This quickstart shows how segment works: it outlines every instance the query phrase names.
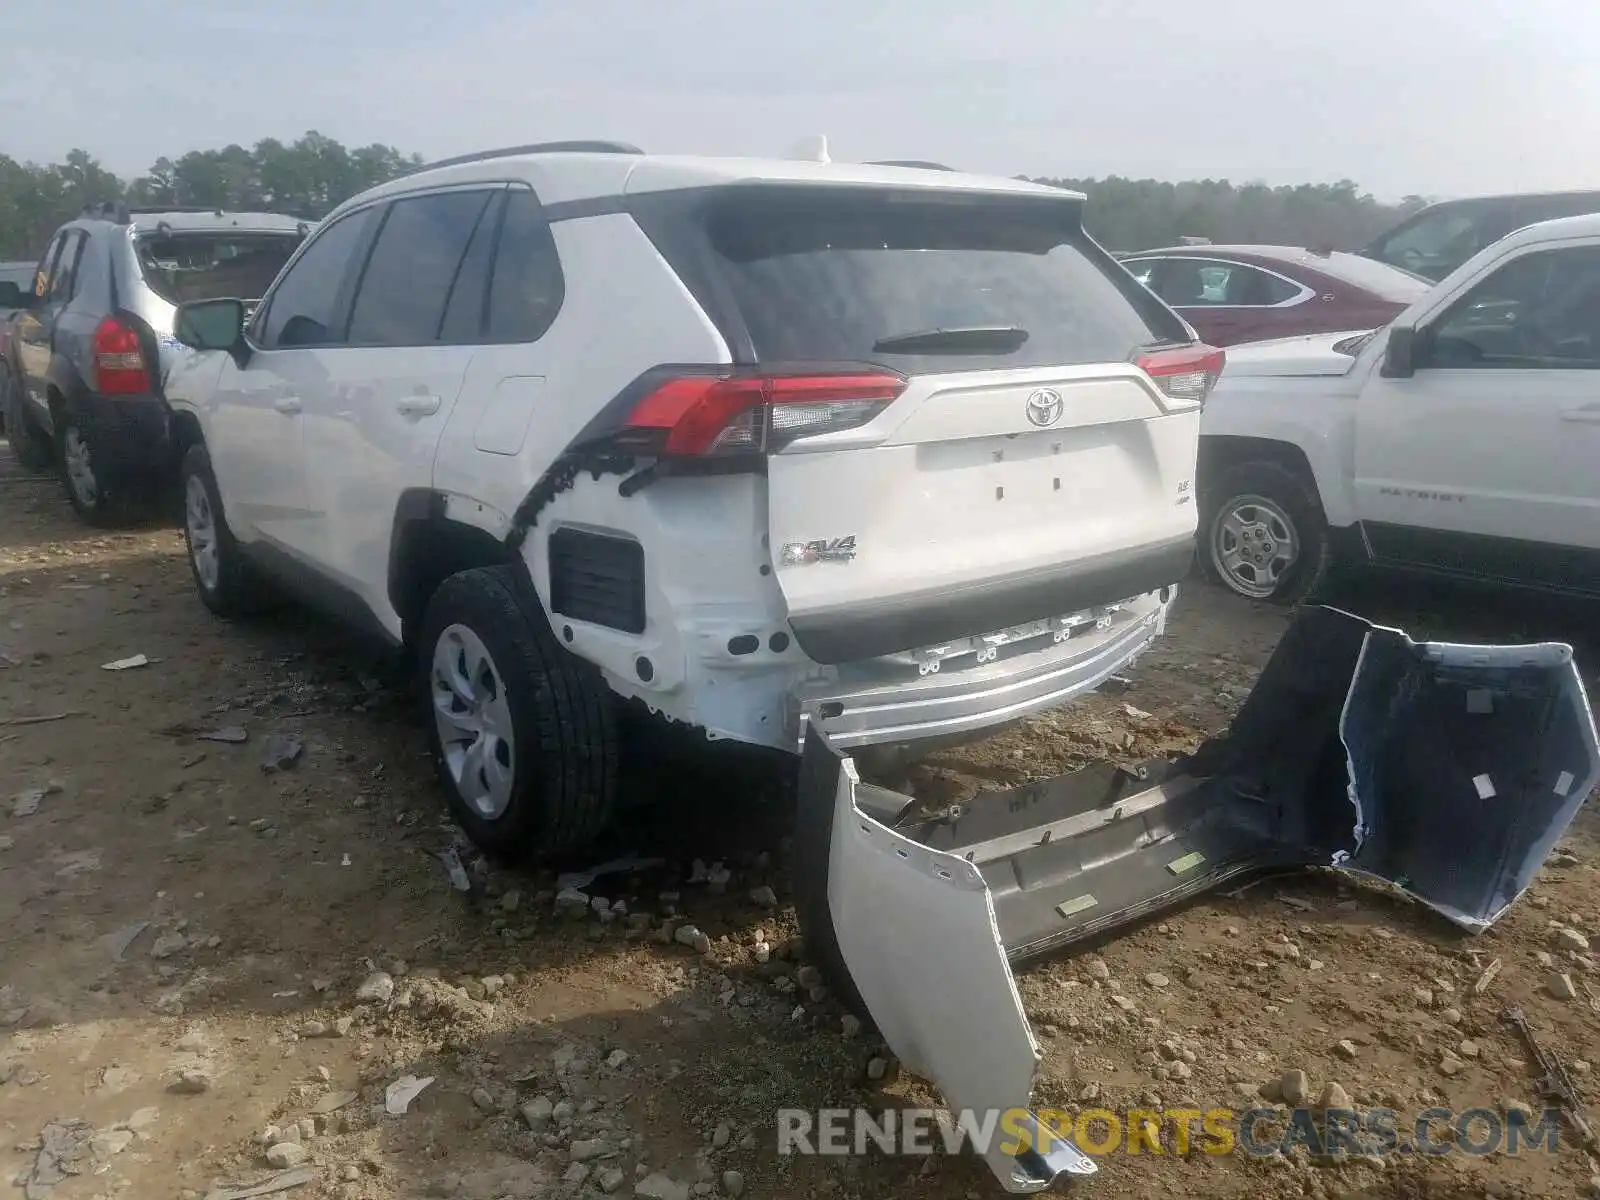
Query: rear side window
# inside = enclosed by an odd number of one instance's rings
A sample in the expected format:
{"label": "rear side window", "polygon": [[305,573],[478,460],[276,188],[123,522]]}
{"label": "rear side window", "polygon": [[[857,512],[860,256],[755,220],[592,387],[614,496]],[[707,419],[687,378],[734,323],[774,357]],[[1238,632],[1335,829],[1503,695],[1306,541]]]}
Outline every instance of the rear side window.
{"label": "rear side window", "polygon": [[225,298],[259,301],[303,239],[296,233],[179,233],[139,235],[135,244],[142,276],[152,291],[171,304]]}
{"label": "rear side window", "polygon": [[492,342],[523,342],[536,340],[551,326],[564,298],[564,283],[553,236],[535,195],[520,188],[510,193],[495,255],[489,293],[486,336]]}
{"label": "rear side window", "polygon": [[438,341],[444,313],[468,244],[493,193],[487,190],[441,192],[393,202],[368,260],[352,309],[348,344],[362,346],[418,346]]}
{"label": "rear side window", "polygon": [[50,283],[49,298],[53,303],[67,303],[75,293],[78,268],[87,234],[76,230],[65,233],[61,253]]}
{"label": "rear side window", "polygon": [[1457,206],[1442,206],[1422,212],[1381,239],[1374,254],[1379,260],[1436,281],[1441,279],[1495,238],[1481,228],[1487,213],[1483,205],[1474,203]]}
{"label": "rear side window", "polygon": [[[712,313],[737,319],[757,362],[872,362],[915,373],[1126,361],[1142,345],[1189,340],[1180,322],[1082,232],[1077,202],[948,192],[922,193],[767,186],[725,189],[698,213],[705,266],[685,261],[689,251],[654,221],[652,235]],[[1006,329],[1027,335],[1013,339],[952,337],[936,350],[926,337],[914,350],[901,349],[916,335]]]}

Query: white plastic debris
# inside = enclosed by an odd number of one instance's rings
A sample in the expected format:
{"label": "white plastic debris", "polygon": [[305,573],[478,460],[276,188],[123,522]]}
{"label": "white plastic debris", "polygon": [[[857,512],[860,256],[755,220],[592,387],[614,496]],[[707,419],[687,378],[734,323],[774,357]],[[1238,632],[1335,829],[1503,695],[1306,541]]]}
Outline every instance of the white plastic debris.
{"label": "white plastic debris", "polygon": [[149,665],[150,661],[147,656],[141,653],[130,657],[113,661],[102,665],[102,670],[118,671],[142,667]]}
{"label": "white plastic debris", "polygon": [[412,1101],[434,1082],[434,1077],[417,1077],[408,1073],[387,1086],[385,1094],[385,1109],[388,1114],[396,1116],[404,1115]]}
{"label": "white plastic debris", "polygon": [[1488,774],[1481,774],[1474,777],[1472,782],[1480,799],[1486,800],[1496,796],[1497,792],[1491,778]]}
{"label": "white plastic debris", "polygon": [[470,892],[471,883],[455,847],[451,845],[437,855],[445,867],[452,887],[457,891]]}
{"label": "white plastic debris", "polygon": [[203,731],[195,735],[197,740],[207,741],[228,744],[242,744],[248,740],[248,734],[244,728],[236,726],[228,726],[212,730]]}
{"label": "white plastic debris", "polygon": [[557,878],[557,890],[586,888],[601,876],[645,869],[662,864],[661,858],[645,858],[634,856],[627,856],[608,861],[586,869],[564,873]]}

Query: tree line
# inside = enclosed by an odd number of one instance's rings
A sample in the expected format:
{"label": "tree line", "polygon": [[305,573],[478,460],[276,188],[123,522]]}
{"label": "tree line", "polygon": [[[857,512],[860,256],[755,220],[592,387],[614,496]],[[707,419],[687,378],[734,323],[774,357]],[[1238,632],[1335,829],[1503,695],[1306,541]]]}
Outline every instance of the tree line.
{"label": "tree line", "polygon": [[[54,230],[88,205],[123,200],[131,206],[198,206],[275,211],[315,220],[355,193],[423,165],[422,157],[379,143],[353,149],[313,130],[290,142],[264,138],[249,149],[237,144],[155,160],[146,174],[130,180],[119,178],[85,150],[73,149],[58,163],[20,162],[0,152],[0,259],[36,260]],[[1351,248],[1362,245],[1425,201],[1414,195],[1397,204],[1383,204],[1351,182],[1276,187],[1219,180],[1176,182],[1114,177],[1102,179],[1039,179],[1088,194],[1084,225],[1103,245],[1120,252],[1174,244],[1184,237],[1205,237],[1216,243],[1247,242]]]}
{"label": "tree line", "polygon": [[169,205],[277,212],[317,220],[349,196],[422,165],[422,158],[379,143],[353,149],[312,130],[291,143],[265,138],[249,149],[235,143],[218,150],[191,151],[177,158],[159,157],[144,175],[127,181],[107,170],[89,152],[73,148],[59,164],[22,163],[0,152],[0,259],[27,260],[38,258],[55,229],[87,206],[119,201],[138,207]]}

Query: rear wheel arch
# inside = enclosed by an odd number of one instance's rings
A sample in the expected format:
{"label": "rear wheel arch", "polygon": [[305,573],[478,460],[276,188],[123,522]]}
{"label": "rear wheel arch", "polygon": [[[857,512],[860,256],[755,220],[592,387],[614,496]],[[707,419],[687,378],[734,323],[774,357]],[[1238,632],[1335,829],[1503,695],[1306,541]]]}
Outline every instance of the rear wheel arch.
{"label": "rear wheel arch", "polygon": [[443,492],[418,488],[403,492],[397,504],[391,534],[387,588],[390,603],[400,618],[406,642],[414,641],[435,591],[451,576],[472,569],[516,564],[516,557],[499,538],[481,528],[448,517]]}

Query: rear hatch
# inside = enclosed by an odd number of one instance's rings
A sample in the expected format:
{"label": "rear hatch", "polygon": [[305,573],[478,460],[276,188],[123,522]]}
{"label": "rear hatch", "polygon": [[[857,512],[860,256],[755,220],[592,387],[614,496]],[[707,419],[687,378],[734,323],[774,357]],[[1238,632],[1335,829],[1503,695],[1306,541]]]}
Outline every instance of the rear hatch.
{"label": "rear hatch", "polygon": [[849,662],[1013,627],[1151,591],[1176,582],[1187,570],[1196,520],[1191,491],[1201,402],[1221,366],[1220,354],[1192,343],[1182,321],[1129,277],[1081,228],[1081,198],[1069,193],[792,182],[741,183],[709,189],[692,203],[646,196],[633,203],[635,215],[724,334],[742,379],[721,384],[716,427],[702,426],[697,451],[754,450],[766,458],[769,549],[797,642],[816,662]]}
{"label": "rear hatch", "polygon": [[188,302],[228,298],[244,300],[250,313],[306,235],[299,231],[233,229],[188,231],[162,226],[154,230],[141,230],[135,235],[134,246],[140,276],[149,294],[136,302],[136,313],[151,327],[161,364],[158,376],[164,380],[176,361],[184,360],[196,353],[183,346],[172,334],[177,305]]}

